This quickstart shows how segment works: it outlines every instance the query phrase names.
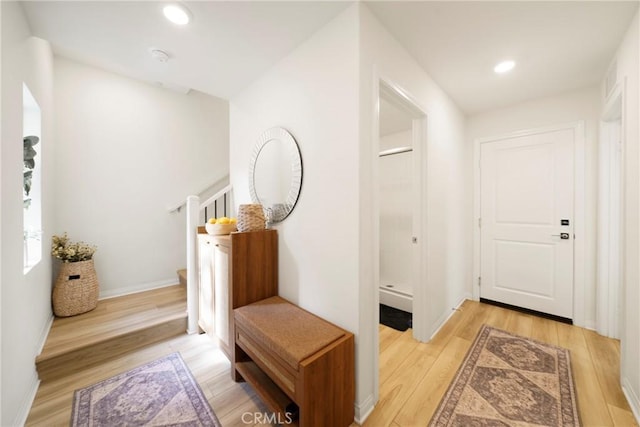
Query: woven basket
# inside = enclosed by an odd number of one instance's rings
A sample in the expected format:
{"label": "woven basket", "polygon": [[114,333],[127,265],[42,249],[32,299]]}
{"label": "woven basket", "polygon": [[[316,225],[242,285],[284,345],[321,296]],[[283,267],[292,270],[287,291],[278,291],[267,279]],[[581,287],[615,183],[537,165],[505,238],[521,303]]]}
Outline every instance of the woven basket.
{"label": "woven basket", "polygon": [[67,317],[87,312],[96,308],[98,299],[99,285],[92,258],[91,260],[67,263],[63,263],[54,286],[52,298],[54,314],[59,317]]}
{"label": "woven basket", "polygon": [[239,206],[237,218],[237,229],[241,232],[256,231],[265,230],[265,219],[263,209],[261,204],[243,204]]}

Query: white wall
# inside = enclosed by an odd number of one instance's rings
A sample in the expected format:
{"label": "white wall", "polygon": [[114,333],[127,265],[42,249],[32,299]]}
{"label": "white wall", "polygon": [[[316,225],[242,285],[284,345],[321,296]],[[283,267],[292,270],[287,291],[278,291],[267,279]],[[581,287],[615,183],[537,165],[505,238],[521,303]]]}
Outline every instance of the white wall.
{"label": "white wall", "polygon": [[616,54],[618,81],[625,81],[626,87],[623,109],[624,127],[622,131],[625,155],[624,198],[624,250],[623,261],[624,265],[623,278],[624,296],[623,294],[624,308],[621,341],[621,381],[623,389],[634,411],[636,418],[640,423],[640,364],[637,359],[640,352],[640,316],[638,308],[640,304],[640,129],[638,121],[640,114],[639,106],[640,90],[639,80],[640,76],[639,16],[637,12]]}
{"label": "white wall", "polygon": [[594,329],[596,314],[595,300],[596,294],[596,229],[597,175],[598,133],[600,109],[599,88],[595,86],[560,95],[526,102],[505,108],[475,115],[468,118],[467,127],[467,141],[472,146],[477,139],[502,135],[517,131],[534,129],[549,126],[584,121],[585,127],[585,227],[586,231],[585,242],[585,279],[583,284],[576,284],[584,286],[583,318],[573,318],[577,325]]}
{"label": "white wall", "polygon": [[55,176],[57,188],[56,206],[57,224],[55,233],[67,232],[72,240],[82,240],[99,246],[94,258],[99,280],[101,297],[110,296],[170,284],[177,283],[176,270],[186,266],[185,214],[169,214],[166,209],[228,174],[228,102],[195,91],[184,95],[65,59],[55,58],[56,160]]}
{"label": "white wall", "polygon": [[39,39],[30,37],[30,31],[20,5],[15,2],[1,2],[0,7],[2,11],[2,94],[1,199],[1,286],[2,290],[1,323],[1,399],[2,416],[0,424],[4,426],[19,425],[24,422],[37,387],[38,381],[34,363],[52,316],[50,303],[51,281],[51,258],[46,256],[25,275],[23,271],[23,262],[22,153],[23,112],[22,89],[23,81],[27,84],[42,110],[42,133],[38,150],[42,163],[42,201],[43,253],[47,252],[54,221],[55,189],[53,182],[53,152],[55,144],[53,132],[53,106],[52,95],[53,57],[49,43]]}
{"label": "white wall", "polygon": [[[422,166],[424,173],[422,188],[423,199],[427,202],[423,205],[421,273],[426,280],[414,287],[414,325],[419,324],[423,330],[422,340],[427,340],[450,314],[453,307],[471,293],[472,236],[471,227],[471,150],[464,137],[465,117],[454,103],[378,21],[365,5],[360,5],[360,154],[359,158],[360,240],[360,341],[370,352],[358,354],[358,362],[368,381],[362,384],[360,413],[364,416],[377,400],[377,327],[376,323],[377,313],[376,299],[377,293],[377,220],[374,214],[379,203],[376,199],[379,171],[376,166],[378,149],[374,137],[378,81],[376,76],[381,76],[404,89],[427,114],[425,160]],[[419,291],[424,305],[416,306]]]}
{"label": "white wall", "polygon": [[[303,183],[298,203],[288,218],[276,225],[279,235],[279,255],[280,295],[308,310],[356,334],[357,354],[374,351],[369,347],[363,348],[360,342],[358,319],[359,256],[358,251],[359,194],[358,145],[358,42],[357,7],[354,5],[338,16],[263,75],[239,95],[230,100],[230,168],[237,204],[250,203],[248,188],[248,167],[251,151],[262,132],[273,126],[285,127],[296,139],[301,152],[303,167]],[[357,367],[357,400],[361,395],[364,378],[368,373]]]}

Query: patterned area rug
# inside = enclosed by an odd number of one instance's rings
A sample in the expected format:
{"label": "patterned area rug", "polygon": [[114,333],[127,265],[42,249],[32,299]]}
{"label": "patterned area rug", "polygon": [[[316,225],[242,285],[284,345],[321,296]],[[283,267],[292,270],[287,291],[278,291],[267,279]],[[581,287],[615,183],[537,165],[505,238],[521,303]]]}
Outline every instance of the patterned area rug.
{"label": "patterned area rug", "polygon": [[520,426],[579,426],[580,422],[568,350],[535,341],[483,325],[431,421],[429,426]]}
{"label": "patterned area rug", "polygon": [[220,423],[191,373],[178,352],[167,356],[85,388],[75,391],[74,397],[71,426],[148,426],[177,425],[222,427]]}

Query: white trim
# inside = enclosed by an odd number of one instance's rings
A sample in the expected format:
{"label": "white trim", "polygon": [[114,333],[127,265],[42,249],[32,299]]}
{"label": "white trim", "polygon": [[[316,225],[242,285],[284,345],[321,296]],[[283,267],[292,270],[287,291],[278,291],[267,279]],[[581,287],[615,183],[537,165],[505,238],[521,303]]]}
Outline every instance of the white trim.
{"label": "white trim", "polygon": [[575,325],[584,327],[586,325],[585,306],[585,285],[587,276],[586,271],[587,267],[586,258],[586,240],[587,236],[586,223],[586,190],[585,171],[586,167],[585,152],[585,125],[583,120],[566,126],[574,128],[575,143],[574,182],[574,234],[576,237],[574,240],[574,282],[573,321]]}
{"label": "white trim", "polygon": [[621,385],[623,393],[627,400],[637,423],[640,424],[640,399],[635,393],[633,388],[626,377],[621,378]]}
{"label": "white trim", "polygon": [[623,218],[624,188],[624,157],[625,135],[623,131],[625,119],[625,79],[614,86],[607,99],[600,118],[600,132],[598,144],[598,201],[597,224],[597,250],[596,259],[597,265],[596,288],[596,321],[594,325],[598,333],[613,338],[620,338],[622,325],[621,313],[623,280],[624,226]]}
{"label": "white trim", "polygon": [[450,311],[446,311],[441,315],[439,321],[435,323],[437,325],[435,329],[430,336],[430,340],[434,338],[435,336],[451,317],[455,312],[459,310],[461,306],[467,299],[471,300],[471,294],[466,292],[459,301]]}
{"label": "white trim", "polygon": [[34,370],[34,375],[32,379],[30,387],[28,387],[29,392],[25,396],[16,414],[16,417],[11,425],[18,426],[24,426],[26,423],[29,414],[37,393],[40,383],[37,375]]}
{"label": "white trim", "polygon": [[198,320],[199,318],[199,281],[197,231],[199,216],[199,196],[187,196],[186,210],[187,208],[186,219],[186,252],[187,274],[187,311],[188,315],[187,324],[187,334],[194,334],[199,332]]}
{"label": "white trim", "polygon": [[[372,323],[365,322],[363,333],[371,339],[364,338],[363,341],[372,343],[371,353],[373,357],[372,363],[373,393],[363,403],[369,404],[372,411],[379,398],[379,334],[377,326],[379,322],[379,314],[380,262],[379,258],[380,248],[380,211],[379,192],[372,186],[372,213],[373,217],[371,233],[372,237],[372,267],[374,272],[371,291],[374,295],[372,301],[372,305],[361,307],[365,319],[373,319]],[[372,84],[372,105],[371,154],[370,158],[372,163],[371,176],[372,183],[378,184],[380,179],[378,154],[380,150],[379,117],[380,93],[380,77],[374,65]],[[365,415],[356,406],[356,420],[361,425],[370,412]]]}
{"label": "white trim", "polygon": [[138,293],[162,288],[179,284],[179,280],[175,278],[167,279],[151,282],[142,283],[130,286],[123,288],[119,288],[115,290],[111,291],[101,292],[98,300],[104,300]]}
{"label": "white trim", "polygon": [[[201,195],[210,189],[225,181],[229,181],[229,171],[226,171],[223,175],[206,186],[201,187],[200,191],[192,194]],[[172,204],[167,207],[167,211],[170,213],[180,212],[182,208],[186,206],[186,198],[180,202]],[[228,183],[227,187],[231,185]]]}
{"label": "white trim", "polygon": [[37,348],[38,348],[37,354],[41,353],[43,349],[49,334],[51,328],[53,324],[54,318],[53,314],[52,313],[49,319],[44,326],[41,333]]}
{"label": "white trim", "polygon": [[202,211],[207,207],[214,203],[217,200],[222,197],[226,194],[231,192],[233,188],[232,184],[229,184],[223,188],[205,201],[201,203],[199,207],[200,211]]}
{"label": "white trim", "polygon": [[586,212],[585,197],[585,125],[583,120],[579,121],[517,131],[499,135],[479,138],[474,141],[474,193],[473,236],[474,242],[473,255],[472,296],[474,300],[479,300],[480,295],[478,281],[480,274],[480,229],[479,225],[480,213],[480,144],[506,139],[556,131],[566,129],[574,129],[574,137],[574,233],[576,237],[574,241],[574,274],[573,321],[576,326],[585,326],[585,288],[586,266],[586,233],[585,216]]}
{"label": "white trim", "polygon": [[373,411],[375,407],[374,395],[368,395],[361,404],[354,404],[354,419],[357,424],[362,425],[369,416]]}
{"label": "white trim", "polygon": [[379,294],[380,304],[395,308],[407,312],[412,313],[413,309],[413,296],[404,292],[391,288],[387,288],[383,286],[379,288]]}

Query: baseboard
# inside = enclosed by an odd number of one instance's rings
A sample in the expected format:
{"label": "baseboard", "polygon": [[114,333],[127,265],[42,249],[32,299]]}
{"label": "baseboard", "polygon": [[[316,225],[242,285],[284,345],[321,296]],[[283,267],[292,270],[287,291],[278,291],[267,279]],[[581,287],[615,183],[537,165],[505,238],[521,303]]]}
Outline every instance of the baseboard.
{"label": "baseboard", "polygon": [[174,278],[161,280],[152,282],[144,283],[122,288],[120,288],[113,290],[101,291],[99,298],[100,300],[124,296],[137,293],[179,284],[178,278],[176,277]]}
{"label": "baseboard", "polygon": [[640,426],[640,399],[638,395],[634,391],[632,387],[627,378],[622,378],[621,383],[622,389],[625,396],[634,415],[636,421]]}
{"label": "baseboard", "polygon": [[41,334],[38,345],[38,349],[37,354],[39,355],[42,351],[45,344],[51,328],[54,320],[53,312],[49,319],[43,328]]}
{"label": "baseboard", "polygon": [[[20,426],[25,425],[39,387],[40,381],[36,372],[35,371],[35,363],[34,365],[34,374],[31,386],[23,401],[16,415],[16,417],[12,425]],[[44,346],[53,323],[54,318],[53,313],[43,327],[38,342],[37,349],[37,354],[41,353]]]}
{"label": "baseboard", "polygon": [[[595,321],[590,320],[586,320],[583,326],[581,327],[585,327],[583,328],[594,331],[597,331]],[[581,325],[577,325],[575,326],[579,326]]]}
{"label": "baseboard", "polygon": [[430,336],[429,341],[435,336],[446,323],[450,318],[460,307],[467,299],[472,300],[472,294],[467,292],[468,293],[464,293],[455,306],[449,311],[444,312],[440,317],[436,323],[436,328]]}
{"label": "baseboard", "polygon": [[373,395],[369,395],[362,403],[354,405],[355,409],[355,414],[354,419],[357,424],[362,425],[364,422],[373,411],[375,406],[374,397]]}
{"label": "baseboard", "polygon": [[39,387],[40,382],[34,368],[34,374],[31,386],[29,389],[30,390],[26,395],[19,409],[16,414],[15,421],[10,425],[19,426],[23,426],[25,425]]}

